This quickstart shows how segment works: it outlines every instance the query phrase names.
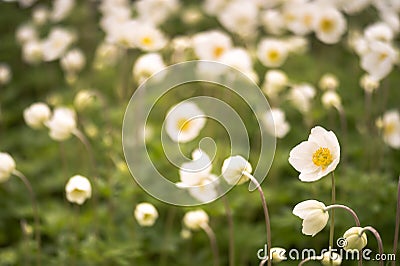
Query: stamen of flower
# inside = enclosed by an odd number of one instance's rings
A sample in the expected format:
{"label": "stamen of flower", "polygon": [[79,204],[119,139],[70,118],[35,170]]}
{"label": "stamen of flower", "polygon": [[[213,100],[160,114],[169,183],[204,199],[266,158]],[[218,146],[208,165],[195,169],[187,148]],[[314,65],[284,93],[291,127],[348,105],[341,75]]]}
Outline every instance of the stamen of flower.
{"label": "stamen of flower", "polygon": [[180,119],[179,119],[177,123],[177,126],[179,130],[184,132],[189,130],[190,128],[191,121],[184,118]]}
{"label": "stamen of flower", "polygon": [[152,38],[151,38],[147,36],[141,39],[142,43],[142,44],[148,46],[153,44],[153,42]]}
{"label": "stamen of flower", "polygon": [[215,57],[220,57],[224,51],[225,50],[224,48],[220,46],[217,46],[215,47],[213,52]]}
{"label": "stamen of flower", "polygon": [[279,58],[279,52],[276,50],[270,50],[269,52],[268,50],[267,57],[268,59],[273,62],[277,61]]}
{"label": "stamen of flower", "polygon": [[321,20],[320,25],[322,31],[327,33],[332,31],[334,26],[334,23],[329,19],[326,18]]}
{"label": "stamen of flower", "polygon": [[317,166],[322,167],[322,169],[324,169],[331,164],[333,160],[332,155],[329,149],[327,148],[319,148],[318,150],[314,152],[312,159],[313,163]]}

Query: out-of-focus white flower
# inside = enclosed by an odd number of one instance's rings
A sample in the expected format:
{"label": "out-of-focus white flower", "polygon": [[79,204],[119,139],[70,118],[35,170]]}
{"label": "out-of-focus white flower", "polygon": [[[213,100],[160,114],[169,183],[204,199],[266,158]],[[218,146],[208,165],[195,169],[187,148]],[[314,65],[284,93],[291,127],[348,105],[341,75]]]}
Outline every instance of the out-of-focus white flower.
{"label": "out-of-focus white flower", "polygon": [[251,71],[252,69],[252,61],[250,56],[246,50],[242,48],[233,48],[224,53],[220,58],[220,62],[235,68],[242,72],[247,73]]}
{"label": "out-of-focus white flower", "polygon": [[106,28],[106,41],[113,44],[126,48],[132,48],[136,47],[137,43],[136,36],[135,37],[136,31],[141,25],[137,20],[131,20],[123,19],[123,21],[118,21],[113,18],[109,20],[102,21],[103,28]]}
{"label": "out-of-focus white flower", "polygon": [[7,153],[0,152],[0,183],[7,181],[14,170],[15,170],[16,166],[14,159]]}
{"label": "out-of-focus white flower", "polygon": [[188,239],[192,237],[192,235],[191,231],[185,228],[183,229],[182,229],[180,233],[180,237],[183,239]]}
{"label": "out-of-focus white flower", "polygon": [[204,60],[217,60],[227,51],[232,47],[232,41],[230,37],[225,33],[221,31],[215,30],[210,30],[212,31],[200,32],[193,36],[192,41],[194,51],[198,58]]}
{"label": "out-of-focus white flower", "polygon": [[398,60],[398,54],[394,48],[390,44],[378,41],[369,43],[369,48],[368,52],[362,55],[361,60],[361,68],[374,78],[380,80],[387,76],[392,71],[394,63]]}
{"label": "out-of-focus white flower", "polygon": [[316,17],[314,21],[314,30],[318,39],[323,42],[327,44],[333,44],[339,42],[342,36],[347,29],[347,23],[342,13],[335,8],[330,6],[319,8],[317,14],[316,12]]}
{"label": "out-of-focus white flower", "polygon": [[391,8],[389,8],[387,9],[379,10],[379,15],[380,19],[388,25],[392,30],[394,32],[398,33],[400,30],[400,19],[398,15],[398,12]]}
{"label": "out-of-focus white flower", "polygon": [[310,110],[311,106],[311,101],[314,97],[316,93],[315,89],[312,85],[308,84],[297,84],[299,85],[294,85],[289,92],[288,98],[300,112],[305,113],[306,113]]}
{"label": "out-of-focus white flower", "polygon": [[22,44],[29,41],[36,40],[37,40],[38,36],[38,34],[36,28],[31,24],[24,24],[20,26],[19,26],[16,31],[16,38],[18,42],[18,43]]}
{"label": "out-of-focus white flower", "polygon": [[305,37],[301,36],[292,36],[288,38],[286,38],[285,42],[288,52],[298,54],[304,54],[308,49],[309,43],[307,39]]}
{"label": "out-of-focus white flower", "polygon": [[117,45],[110,43],[101,43],[96,50],[95,57],[95,67],[99,69],[103,68],[105,66],[111,66],[115,65],[117,61],[120,57],[121,55],[121,51]]}
{"label": "out-of-focus white flower", "polygon": [[166,131],[170,138],[174,141],[183,143],[188,142],[192,140],[198,136],[201,130],[204,126],[206,122],[203,111],[195,104],[191,102],[182,102],[172,107],[167,113],[165,121],[165,127]]}
{"label": "out-of-focus white flower", "polygon": [[326,207],[324,203],[314,200],[308,200],[301,202],[296,205],[293,210],[293,214],[304,220],[303,221],[302,226],[302,234],[314,236],[323,229],[326,225],[328,221],[329,217],[329,212],[324,210]]}
{"label": "out-of-focus white flower", "polygon": [[239,155],[235,155],[237,156],[232,156],[224,160],[221,171],[224,178],[228,184],[233,185],[239,185],[244,183],[250,179],[247,176],[242,173],[246,172],[250,174],[252,171],[252,167],[250,163],[241,156]]}
{"label": "out-of-focus white flower", "polygon": [[133,39],[135,46],[144,51],[156,51],[160,50],[166,46],[167,42],[167,41],[164,35],[160,30],[153,26],[149,24],[140,24],[139,23],[138,28],[134,29],[133,36],[134,34],[134,39]]}
{"label": "out-of-focus white flower", "polygon": [[285,254],[286,252],[287,251],[283,248],[279,247],[274,247],[270,249],[270,254],[273,262],[276,263],[281,262],[288,259],[287,258]]}
{"label": "out-of-focus white flower", "polygon": [[190,211],[185,214],[183,218],[183,222],[185,226],[189,229],[193,230],[197,230],[205,226],[208,226],[209,220],[209,218],[206,212],[200,209],[195,211]]}
{"label": "out-of-focus white flower", "polygon": [[50,32],[48,37],[43,41],[43,57],[45,61],[52,61],[57,59],[61,57],[65,52],[69,46],[73,43],[75,39],[75,35],[68,30],[57,26],[53,28]]}
{"label": "out-of-focus white flower", "polygon": [[340,1],[341,7],[345,13],[352,15],[358,13],[362,11],[366,8],[371,4],[371,0],[354,0],[350,1]]}
{"label": "out-of-focus white flower", "polygon": [[219,15],[229,2],[229,0],[205,0],[203,6],[204,11],[209,15]]}
{"label": "out-of-focus white flower", "polygon": [[339,82],[338,78],[334,75],[330,73],[325,73],[320,79],[318,84],[321,89],[324,90],[335,90],[339,86]]}
{"label": "out-of-focus white flower", "polygon": [[65,72],[70,73],[75,73],[80,72],[85,65],[86,63],[86,59],[84,53],[80,50],[76,48],[72,50],[71,50],[64,55],[61,59],[60,64],[61,62],[61,66]]}
{"label": "out-of-focus white flower", "polygon": [[357,250],[360,251],[367,245],[367,236],[365,232],[361,233],[363,229],[362,227],[353,227],[349,229],[344,233],[343,237],[346,241],[346,245],[342,248],[347,251]]}
{"label": "out-of-focus white flower", "polygon": [[32,6],[37,0],[16,0],[14,1],[18,1],[19,5],[23,8],[27,8]]}
{"label": "out-of-focus white flower", "polygon": [[321,98],[323,106],[327,109],[333,107],[337,109],[340,109],[341,107],[341,99],[339,95],[338,95],[336,91],[326,91],[322,96],[322,98]]}
{"label": "out-of-focus white flower", "polygon": [[370,93],[371,93],[377,89],[379,88],[380,82],[369,75],[368,74],[364,74],[360,79],[360,84],[361,88],[363,88],[365,92]]}
{"label": "out-of-focus white flower", "polygon": [[262,64],[268,67],[278,67],[282,65],[285,61],[287,57],[288,53],[287,47],[283,41],[277,39],[269,38],[265,38],[259,42],[257,49],[257,54],[258,58]]}
{"label": "out-of-focus white flower", "polygon": [[385,112],[383,116],[382,117],[377,119],[376,123],[378,127],[378,128],[382,129],[383,139],[386,144],[391,147],[396,149],[400,149],[400,115],[398,111],[396,110],[391,110],[386,112]]}
{"label": "out-of-focus white flower", "polygon": [[40,25],[42,25],[46,23],[49,17],[49,11],[47,7],[43,6],[38,6],[34,8],[32,12],[32,18],[35,24]]}
{"label": "out-of-focus white flower", "polygon": [[69,202],[79,204],[77,205],[82,205],[87,199],[91,198],[92,190],[91,185],[89,181],[86,177],[80,175],[76,175],[72,177],[68,180],[68,181],[65,188],[66,193],[66,197]]}
{"label": "out-of-focus white flower", "polygon": [[257,26],[258,9],[256,5],[249,1],[240,0],[236,0],[229,3],[218,15],[218,19],[224,27],[230,31],[239,35],[245,38],[251,36],[256,32]]}
{"label": "out-of-focus white flower", "polygon": [[51,14],[51,20],[54,22],[59,22],[66,18],[71,12],[75,5],[75,0],[54,0],[53,3],[53,8]]}
{"label": "out-of-focus white flower", "polygon": [[139,16],[139,19],[148,22],[155,24],[153,25],[158,25],[166,21],[168,17],[179,9],[180,5],[179,0],[140,0],[135,3],[136,8]]}
{"label": "out-of-focus white flower", "polygon": [[35,40],[33,40],[27,42],[23,44],[22,51],[22,55],[23,59],[26,63],[33,64],[39,63],[43,58],[43,52],[42,43]]}
{"label": "out-of-focus white flower", "polygon": [[364,35],[367,41],[372,42],[377,41],[386,42],[390,42],[393,40],[394,34],[392,30],[387,24],[382,22],[378,22],[373,24],[366,27],[364,31]]}
{"label": "out-of-focus white flower", "polygon": [[3,85],[4,85],[10,82],[12,75],[11,69],[10,68],[7,64],[3,63],[0,62],[0,86]]}
{"label": "out-of-focus white flower", "polygon": [[90,90],[81,90],[75,95],[74,102],[74,106],[75,106],[77,110],[83,110],[91,106],[95,102],[96,98],[96,94],[94,91]]}
{"label": "out-of-focus white flower", "polygon": [[34,129],[37,129],[43,127],[48,120],[49,120],[51,115],[51,111],[49,107],[44,103],[39,102],[31,105],[27,108],[24,110],[23,115],[25,121],[27,125]]}
{"label": "out-of-focus white flower", "polygon": [[261,22],[264,28],[267,32],[272,34],[277,35],[283,34],[286,28],[286,25],[285,20],[283,15],[279,10],[275,9],[268,9],[261,13]]}
{"label": "out-of-focus white flower", "polygon": [[147,54],[141,55],[136,61],[132,70],[134,79],[139,83],[141,83],[151,76],[159,71],[160,71],[166,67],[165,63],[164,63],[163,59],[159,53],[149,53]]}
{"label": "out-of-focus white flower", "polygon": [[67,139],[73,134],[76,129],[76,114],[72,109],[63,107],[59,107],[54,110],[52,117],[46,124],[50,131],[49,134],[51,138],[57,141],[62,141]]}
{"label": "out-of-focus white flower", "polygon": [[334,171],[340,160],[340,146],[337,138],[333,131],[328,131],[322,127],[317,126],[312,129],[307,141],[302,142],[290,151],[289,162],[296,170],[300,172],[299,179],[304,182],[312,182],[320,179],[333,171]]}
{"label": "out-of-focus white flower", "polygon": [[276,108],[271,108],[271,109],[266,115],[264,121],[265,121],[266,129],[270,134],[278,138],[282,138],[286,136],[290,129],[290,124],[286,121],[285,114],[282,109]]}
{"label": "out-of-focus white flower", "polygon": [[340,254],[333,252],[328,251],[324,253],[323,254],[321,262],[323,265],[340,266],[342,262],[342,258]]}
{"label": "out-of-focus white flower", "polygon": [[203,15],[199,9],[194,7],[192,8],[185,8],[187,9],[183,10],[182,19],[183,22],[188,25],[193,25],[197,23],[202,19]]}
{"label": "out-of-focus white flower", "polygon": [[280,92],[288,85],[288,78],[285,72],[284,72],[280,70],[270,70],[266,72],[263,85],[262,88],[266,95],[273,98],[273,97],[277,97]]}
{"label": "out-of-focus white flower", "polygon": [[303,1],[288,1],[283,8],[283,13],[286,23],[286,25],[289,30],[297,35],[304,35],[309,33],[313,28],[313,24],[316,18],[317,10],[318,7],[312,3],[307,3]]}
{"label": "out-of-focus white flower", "polygon": [[136,219],[140,226],[148,227],[154,225],[154,224],[158,217],[158,212],[157,210],[152,204],[144,202],[137,205],[134,212],[134,215]]}
{"label": "out-of-focus white flower", "polygon": [[348,35],[348,39],[347,41],[350,48],[352,49],[360,56],[368,52],[368,43],[366,39],[362,35],[359,31],[355,30],[350,30]]}

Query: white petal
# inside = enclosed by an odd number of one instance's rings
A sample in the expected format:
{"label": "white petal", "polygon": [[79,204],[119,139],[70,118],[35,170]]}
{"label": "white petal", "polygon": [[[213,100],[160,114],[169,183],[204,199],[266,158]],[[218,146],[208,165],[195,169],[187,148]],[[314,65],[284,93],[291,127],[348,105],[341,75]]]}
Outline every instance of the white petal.
{"label": "white petal", "polygon": [[328,212],[321,212],[320,210],[316,210],[311,212],[307,215],[307,216],[303,221],[303,226],[302,230],[303,234],[308,235],[314,236],[319,232],[324,229],[328,221],[329,217],[329,216]]}
{"label": "white petal", "polygon": [[304,170],[309,169],[313,166],[312,160],[312,156],[314,152],[318,149],[318,147],[314,142],[304,141],[298,145],[291,150],[289,156],[289,162],[297,171],[301,172]]}
{"label": "white petal", "polygon": [[307,200],[302,202],[301,202],[296,205],[293,210],[293,214],[303,219],[306,218],[309,213],[310,212],[316,210],[321,210],[325,208],[326,207],[325,204],[316,200]]}

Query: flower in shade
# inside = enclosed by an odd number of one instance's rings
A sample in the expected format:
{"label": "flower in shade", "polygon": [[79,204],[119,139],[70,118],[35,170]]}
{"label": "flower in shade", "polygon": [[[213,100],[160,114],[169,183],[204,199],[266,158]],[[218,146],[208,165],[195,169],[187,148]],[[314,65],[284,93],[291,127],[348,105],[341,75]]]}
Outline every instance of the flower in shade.
{"label": "flower in shade", "polygon": [[16,166],[14,159],[7,153],[0,152],[0,183],[7,181],[14,170],[15,170]]}
{"label": "flower in shade", "polygon": [[66,185],[65,189],[66,193],[66,197],[69,202],[79,204],[77,205],[82,205],[85,201],[91,197],[92,191],[91,185],[89,181],[86,177],[80,175],[76,175],[72,177],[71,177]]}
{"label": "flower in shade", "polygon": [[42,127],[49,119],[51,115],[51,111],[49,107],[44,103],[38,102],[39,103],[34,103],[24,110],[23,115],[25,121],[27,125],[34,129],[37,129]]}
{"label": "flower in shade", "polygon": [[296,170],[300,172],[299,179],[304,182],[310,182],[318,180],[333,171],[334,171],[340,160],[340,146],[337,137],[332,131],[328,131],[322,127],[317,126],[312,129],[307,141],[302,142],[290,151],[289,162]]}
{"label": "flower in shade", "polygon": [[243,174],[243,172],[247,172],[250,174],[252,171],[252,167],[250,163],[240,155],[235,155],[237,156],[232,156],[224,160],[221,171],[224,178],[228,184],[233,185],[239,185],[244,183],[250,179],[247,176]]}
{"label": "flower in shade", "polygon": [[302,234],[314,236],[323,229],[326,225],[328,221],[329,217],[329,213],[325,210],[326,206],[321,202],[314,200],[308,200],[301,202],[296,205],[293,210],[293,214],[304,220],[303,221],[302,226]]}
{"label": "flower in shade", "polygon": [[398,111],[396,110],[392,110],[385,112],[383,116],[376,121],[377,126],[382,130],[383,138],[384,142],[391,147],[396,149],[400,149],[400,115]]}
{"label": "flower in shade", "polygon": [[183,222],[186,227],[192,230],[197,230],[203,227],[203,226],[207,226],[209,221],[209,217],[206,212],[200,209],[195,211],[190,211],[185,214],[183,218]]}
{"label": "flower in shade", "polygon": [[198,136],[201,130],[204,126],[206,122],[203,111],[195,104],[191,102],[182,102],[172,107],[167,113],[165,121],[165,128],[167,133],[172,140],[176,142],[180,142],[184,143],[192,140]]}
{"label": "flower in shade", "polygon": [[286,136],[290,129],[290,124],[286,121],[285,114],[282,109],[276,108],[271,108],[271,109],[266,115],[264,121],[265,121],[266,129],[270,134],[278,138],[282,138]]}
{"label": "flower in shade", "polygon": [[356,250],[361,251],[367,244],[367,236],[365,232],[361,233],[363,229],[364,228],[358,227],[353,227],[349,229],[344,233],[343,237],[346,241],[345,240],[346,245],[343,248],[347,251]]}
{"label": "flower in shade", "polygon": [[76,120],[76,115],[73,109],[63,107],[59,107],[55,109],[51,118],[46,124],[50,131],[49,134],[51,138],[57,141],[62,141],[67,139],[73,134],[77,127]]}
{"label": "flower in shade", "polygon": [[341,265],[342,261],[342,258],[340,254],[333,252],[328,251],[324,253],[323,252],[321,263],[324,265],[338,266]]}
{"label": "flower in shade", "polygon": [[151,204],[149,203],[141,203],[136,206],[134,213],[134,215],[139,225],[148,227],[153,225],[158,217],[158,213],[156,208]]}

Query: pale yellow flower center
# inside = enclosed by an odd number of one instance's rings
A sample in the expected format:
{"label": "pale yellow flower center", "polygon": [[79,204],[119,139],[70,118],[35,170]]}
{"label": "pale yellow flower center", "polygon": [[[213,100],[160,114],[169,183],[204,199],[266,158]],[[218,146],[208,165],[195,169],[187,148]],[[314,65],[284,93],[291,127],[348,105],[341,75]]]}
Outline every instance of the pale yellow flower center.
{"label": "pale yellow flower center", "polygon": [[386,135],[390,135],[394,133],[395,131],[395,124],[393,123],[389,123],[385,125],[384,128],[384,134]]}
{"label": "pale yellow flower center", "polygon": [[334,28],[334,24],[332,20],[325,18],[320,21],[320,27],[323,32],[327,33],[331,32]]}
{"label": "pale yellow flower center", "polygon": [[272,62],[277,62],[275,61],[279,60],[279,52],[277,50],[273,49],[271,51],[270,49],[267,53],[267,58]]}
{"label": "pale yellow flower center", "polygon": [[217,46],[214,48],[213,54],[215,58],[216,56],[216,58],[221,56],[223,53],[225,49],[223,48],[225,47]]}
{"label": "pale yellow flower center", "polygon": [[141,41],[143,45],[147,46],[151,46],[153,43],[153,39],[151,37],[147,36],[143,37]]}
{"label": "pale yellow flower center", "polygon": [[324,169],[331,164],[333,160],[332,155],[329,149],[327,148],[320,148],[314,152],[312,159],[313,162],[316,166],[321,167]]}
{"label": "pale yellow flower center", "polygon": [[311,14],[306,14],[303,19],[304,23],[307,27],[311,26],[313,17],[312,16]]}
{"label": "pale yellow flower center", "polygon": [[79,189],[75,189],[71,192],[71,196],[74,198],[81,198],[86,196],[86,191]]}
{"label": "pale yellow flower center", "polygon": [[384,61],[388,56],[388,54],[384,52],[382,53],[380,53],[379,56],[379,61]]}
{"label": "pale yellow flower center", "polygon": [[183,132],[187,132],[190,129],[192,121],[190,120],[184,119],[186,118],[182,118],[178,120],[177,125],[178,129]]}

